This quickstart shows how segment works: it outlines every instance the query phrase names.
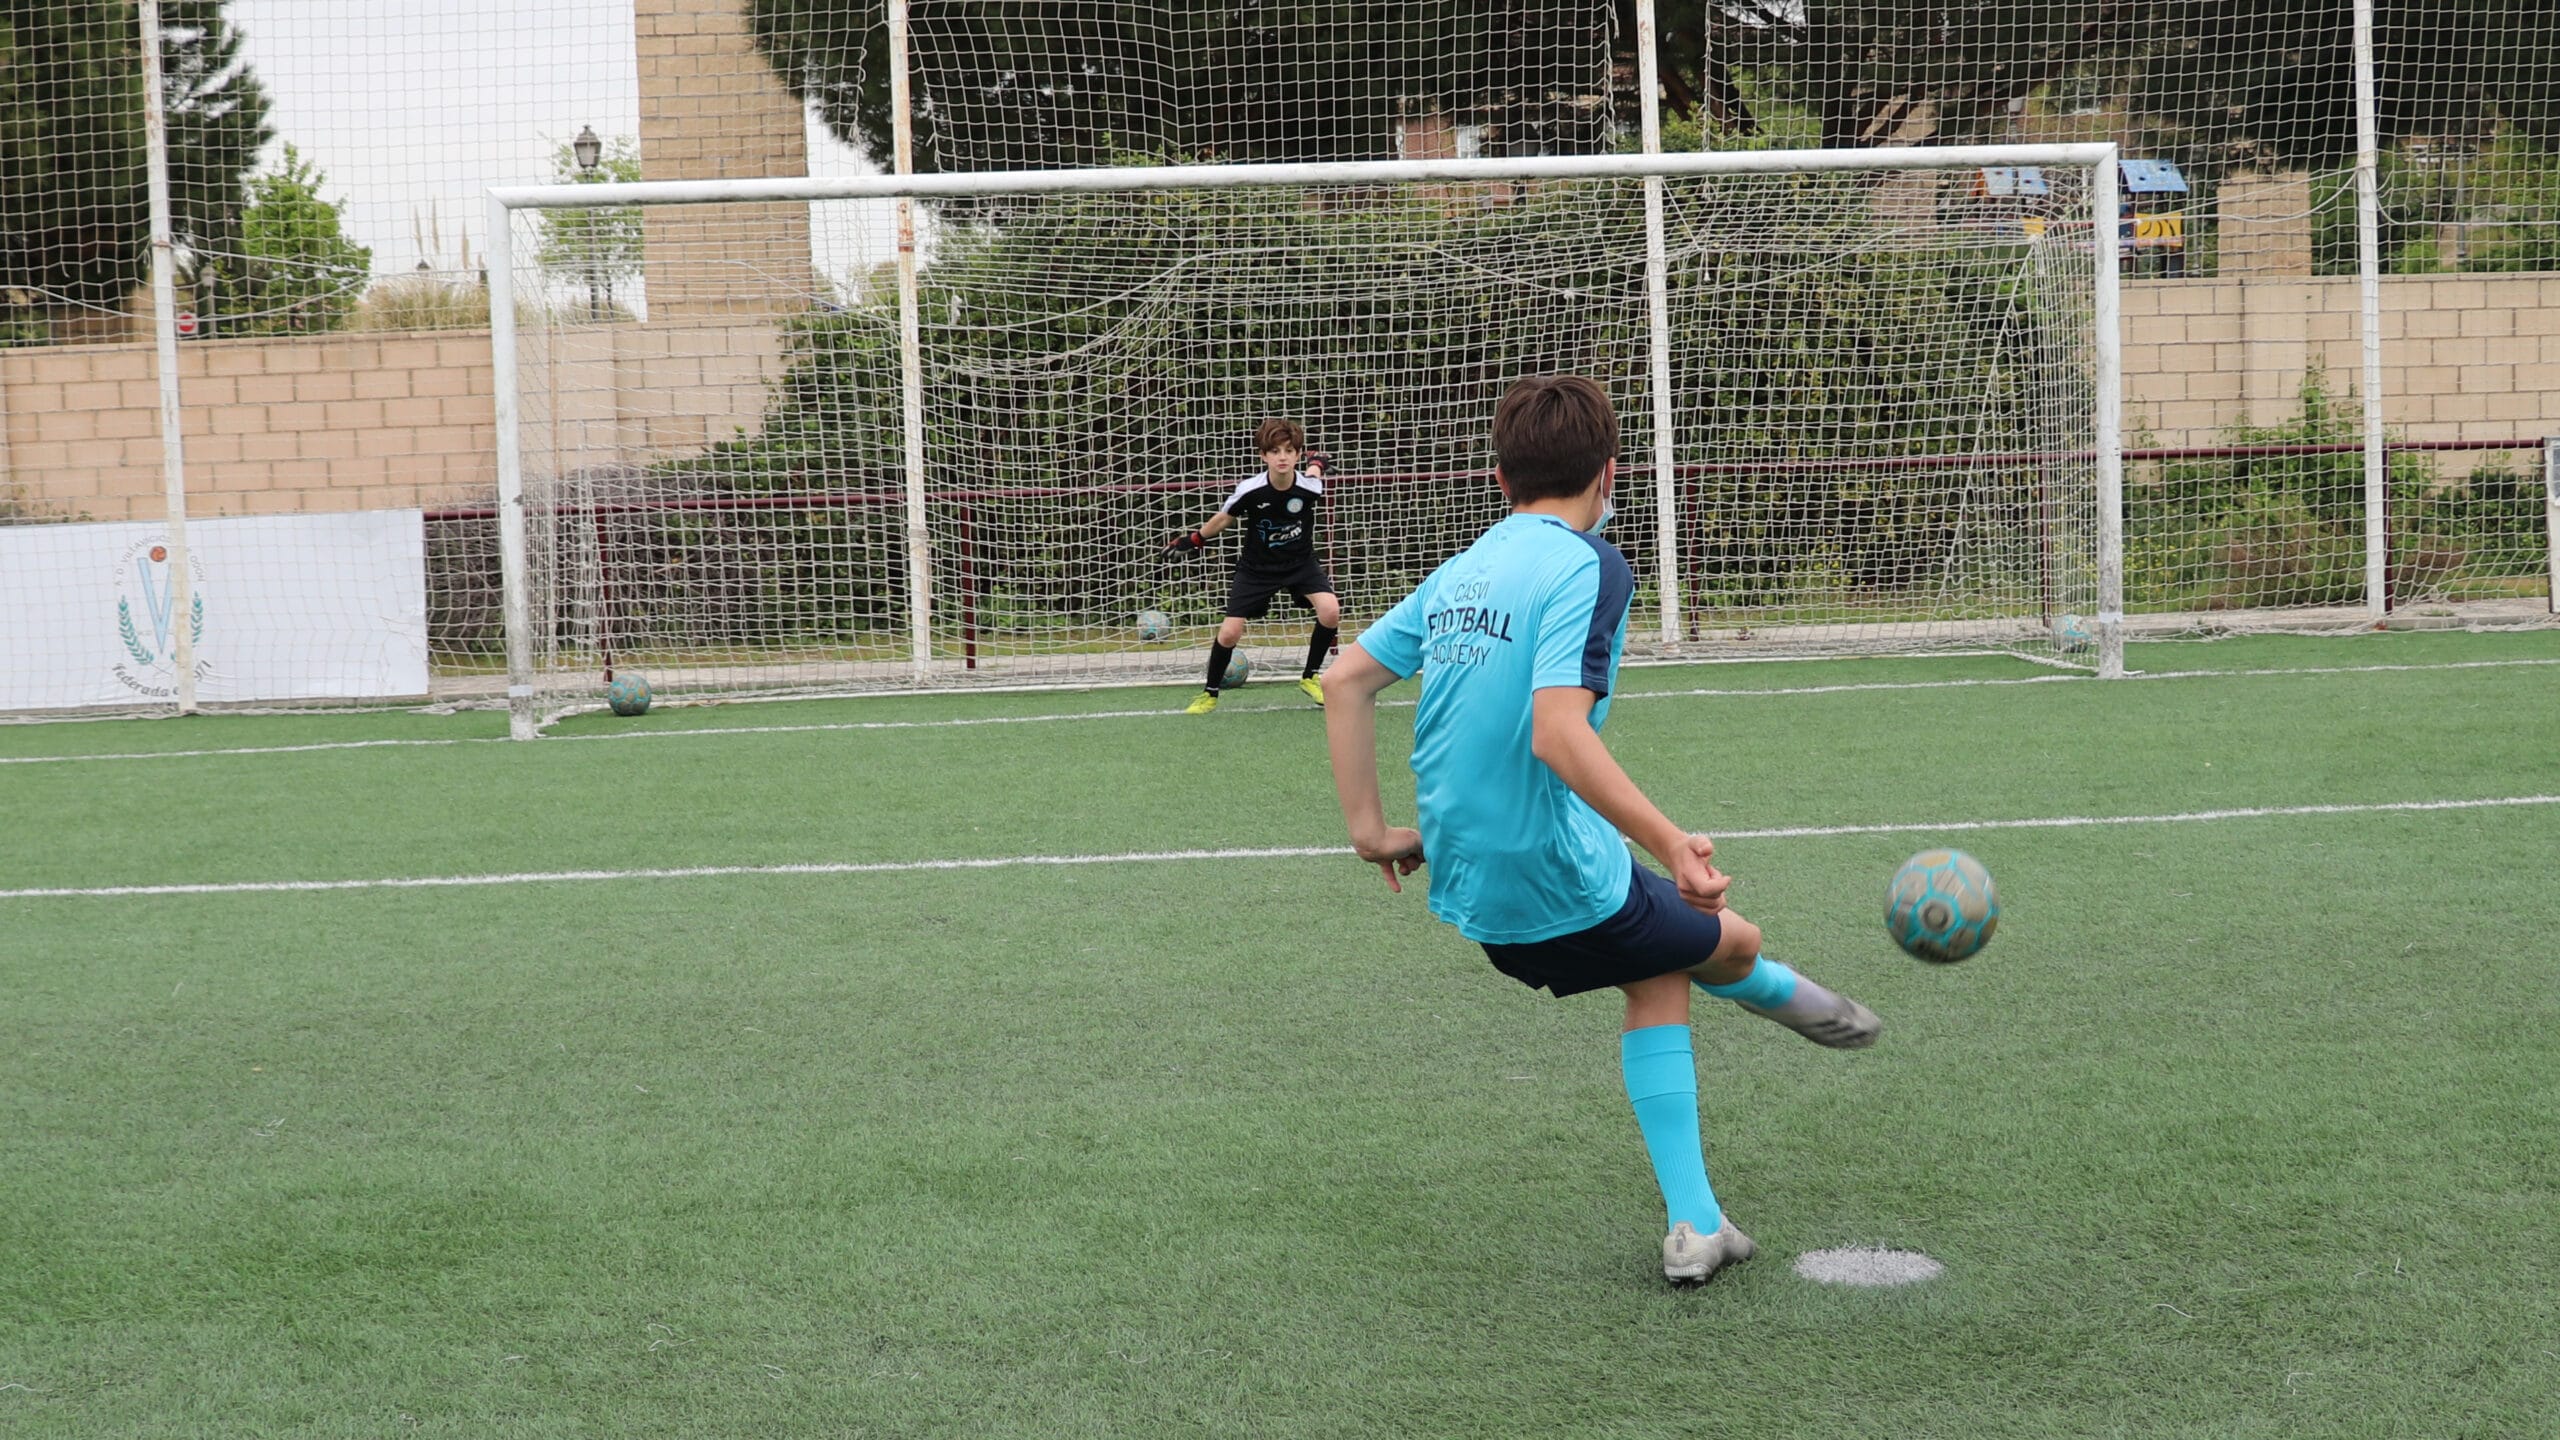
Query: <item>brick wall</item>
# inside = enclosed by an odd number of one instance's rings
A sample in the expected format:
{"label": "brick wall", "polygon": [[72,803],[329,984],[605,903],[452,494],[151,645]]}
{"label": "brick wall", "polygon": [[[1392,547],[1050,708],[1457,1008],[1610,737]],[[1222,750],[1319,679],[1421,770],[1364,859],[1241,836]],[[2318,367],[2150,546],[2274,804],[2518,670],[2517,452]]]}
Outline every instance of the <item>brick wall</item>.
{"label": "brick wall", "polygon": [[[180,349],[190,514],[243,514],[394,507],[426,503],[490,488],[494,432],[487,332],[194,342]],[[159,517],[163,512],[155,360],[147,343],[0,351],[0,487],[38,511],[109,520]]]}
{"label": "brick wall", "polygon": [[525,391],[526,454],[552,456],[563,470],[691,454],[760,422],[781,357],[779,328],[769,324],[684,325],[654,324],[557,330],[527,337],[520,359]]}
{"label": "brick wall", "polygon": [[[484,498],[494,490],[494,423],[488,337],[484,331],[191,342],[181,347],[191,514],[231,514],[430,505]],[[2306,368],[2323,363],[2340,394],[2362,382],[2354,279],[2136,281],[2125,287],[2127,426],[2163,445],[2211,445],[2234,423],[2277,423],[2294,413]],[[606,325],[528,336],[527,385],[553,398],[528,410],[527,424],[549,427],[527,444],[583,466],[684,453],[758,423],[779,358],[777,328],[758,323]],[[2560,434],[2560,276],[2394,278],[2384,283],[2386,411],[2394,428],[2417,440],[2486,439]],[[143,344],[0,349],[0,495],[51,513],[117,519],[158,517],[162,482],[152,350]]]}
{"label": "brick wall", "polygon": [[[643,174],[647,181],[798,176],[808,174],[803,110],[752,46],[739,0],[635,0]],[[652,208],[643,212],[648,300],[652,322],[796,313],[816,291],[807,203]]]}
{"label": "brick wall", "polygon": [[[2137,281],[2125,286],[2127,430],[2148,432],[2160,445],[2212,445],[2234,423],[2275,424],[2297,413],[2303,376],[2315,362],[2324,368],[2335,394],[2362,390],[2359,281],[2352,277]],[[2471,440],[2560,434],[2560,275],[2391,277],[2382,282],[2385,415],[2391,429],[2415,440]]]}
{"label": "brick wall", "polygon": [[[489,335],[484,330],[191,342],[180,348],[190,515],[213,515],[390,508],[485,499],[494,492],[495,427]],[[164,512],[154,355],[147,344],[0,349],[0,496],[47,514],[106,520],[157,518]],[[610,326],[568,332],[526,362],[550,365],[558,413],[531,412],[557,422],[583,464],[685,452],[757,422],[778,357],[778,335],[770,324]]]}
{"label": "brick wall", "polygon": [[2218,271],[2224,277],[2312,276],[2315,267],[2313,245],[2313,182],[2306,172],[2263,173],[2241,170],[2225,179],[2218,191]]}

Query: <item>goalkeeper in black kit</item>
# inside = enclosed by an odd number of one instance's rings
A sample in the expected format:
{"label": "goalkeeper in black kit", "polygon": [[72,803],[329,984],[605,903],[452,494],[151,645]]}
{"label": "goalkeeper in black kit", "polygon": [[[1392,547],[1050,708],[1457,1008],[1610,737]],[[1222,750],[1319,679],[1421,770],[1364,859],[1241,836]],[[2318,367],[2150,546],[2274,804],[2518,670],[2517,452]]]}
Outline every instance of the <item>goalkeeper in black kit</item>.
{"label": "goalkeeper in black kit", "polygon": [[1321,706],[1324,694],[1318,672],[1337,640],[1341,612],[1335,590],[1316,553],[1317,520],[1324,494],[1325,456],[1306,454],[1304,429],[1294,421],[1270,419],[1259,425],[1254,439],[1265,469],[1241,481],[1216,514],[1195,530],[1171,538],[1165,549],[1173,556],[1197,551],[1233,522],[1245,531],[1222,622],[1210,654],[1205,691],[1184,712],[1203,716],[1215,710],[1222,684],[1249,621],[1265,618],[1274,595],[1286,590],[1316,616],[1298,688]]}

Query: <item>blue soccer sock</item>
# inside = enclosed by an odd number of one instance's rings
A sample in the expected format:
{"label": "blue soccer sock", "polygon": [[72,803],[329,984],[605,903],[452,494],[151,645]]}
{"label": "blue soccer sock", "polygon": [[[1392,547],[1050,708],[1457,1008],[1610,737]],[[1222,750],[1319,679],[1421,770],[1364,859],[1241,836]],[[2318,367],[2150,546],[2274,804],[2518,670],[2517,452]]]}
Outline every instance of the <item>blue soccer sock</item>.
{"label": "blue soccer sock", "polygon": [[1795,996],[1800,977],[1785,964],[1756,956],[1751,972],[1741,980],[1724,985],[1710,984],[1701,979],[1695,981],[1707,994],[1764,1011],[1778,1010]]}
{"label": "blue soccer sock", "polygon": [[1622,1070],[1625,1087],[1639,1123],[1666,1206],[1666,1228],[1686,1220],[1702,1235],[1716,1232],[1723,1217],[1706,1175],[1697,1104],[1697,1081],[1688,1026],[1663,1025],[1627,1031],[1622,1036]]}

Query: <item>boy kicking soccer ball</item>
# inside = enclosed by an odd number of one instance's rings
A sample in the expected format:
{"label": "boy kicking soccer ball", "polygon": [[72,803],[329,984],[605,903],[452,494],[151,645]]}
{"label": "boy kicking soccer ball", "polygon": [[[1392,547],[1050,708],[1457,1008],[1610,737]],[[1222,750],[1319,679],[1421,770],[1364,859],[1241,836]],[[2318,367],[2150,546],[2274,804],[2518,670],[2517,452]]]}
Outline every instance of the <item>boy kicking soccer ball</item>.
{"label": "boy kicking soccer ball", "polygon": [[1167,554],[1196,552],[1231,523],[1242,521],[1246,537],[1231,582],[1224,618],[1211,648],[1205,691],[1186,708],[1186,714],[1203,715],[1214,711],[1234,653],[1250,621],[1266,617],[1273,596],[1285,589],[1316,614],[1299,688],[1321,707],[1325,697],[1318,672],[1337,638],[1340,611],[1333,584],[1316,555],[1316,519],[1324,491],[1323,456],[1308,456],[1308,473],[1298,472],[1306,441],[1302,427],[1293,421],[1270,419],[1259,425],[1254,439],[1265,469],[1241,481],[1216,514],[1198,528],[1167,541]]}
{"label": "boy kicking soccer ball", "polygon": [[[1498,478],[1513,511],[1346,647],[1331,676],[1327,731],[1337,792],[1357,854],[1381,867],[1390,886],[1430,861],[1430,909],[1483,947],[1497,970],[1558,997],[1614,986],[1625,994],[1622,1074],[1667,1207],[1662,1273],[1674,1283],[1697,1283],[1753,1254],[1754,1243],[1722,1213],[1704,1169],[1689,1026],[1692,984],[1826,1046],[1851,1050],[1872,1044],[1882,1027],[1871,1011],[1760,955],[1761,931],[1724,904],[1729,881],[1712,866],[1713,842],[1673,825],[1622,770],[1599,736],[1623,650],[1634,579],[1625,558],[1597,534],[1610,512],[1619,427],[1604,392],[1579,376],[1522,379],[1502,398],[1493,423]],[[1375,697],[1389,685],[1421,675],[1412,759],[1420,830],[1388,826],[1382,809],[1375,743]],[[1620,836],[1642,845],[1671,875],[1667,881],[1635,861]]]}

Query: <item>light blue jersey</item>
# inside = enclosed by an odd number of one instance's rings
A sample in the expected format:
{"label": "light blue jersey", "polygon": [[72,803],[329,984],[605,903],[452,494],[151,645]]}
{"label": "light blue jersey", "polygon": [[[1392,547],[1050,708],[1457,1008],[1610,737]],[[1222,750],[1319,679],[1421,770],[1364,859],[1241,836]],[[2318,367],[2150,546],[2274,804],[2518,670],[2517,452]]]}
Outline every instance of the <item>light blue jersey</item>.
{"label": "light blue jersey", "polygon": [[1612,916],[1626,901],[1632,860],[1618,832],[1532,753],[1533,691],[1578,685],[1600,697],[1590,716],[1595,729],[1604,721],[1623,649],[1633,580],[1627,561],[1613,546],[1547,515],[1514,514],[1493,527],[1359,636],[1359,648],[1398,676],[1422,675],[1412,759],[1433,913],[1480,943],[1526,943],[1586,929]]}

